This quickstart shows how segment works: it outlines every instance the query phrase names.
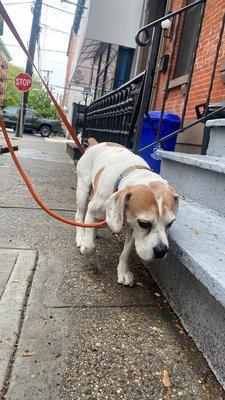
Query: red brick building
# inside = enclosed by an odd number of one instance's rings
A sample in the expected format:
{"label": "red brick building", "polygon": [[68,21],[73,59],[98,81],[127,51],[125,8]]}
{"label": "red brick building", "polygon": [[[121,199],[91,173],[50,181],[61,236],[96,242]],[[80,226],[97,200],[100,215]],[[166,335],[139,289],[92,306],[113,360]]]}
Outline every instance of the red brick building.
{"label": "red brick building", "polygon": [[[177,30],[173,29],[174,19],[172,22],[172,27],[167,37],[163,33],[158,52],[158,61],[155,73],[154,88],[150,105],[151,109],[160,110],[162,103],[164,90],[168,74],[168,69],[165,73],[159,69],[160,60],[166,55],[171,56],[172,48],[175,40],[175,55],[169,85],[169,93],[166,105],[166,111],[170,111],[180,115],[183,109],[184,97],[188,76],[189,65],[193,49],[196,32],[197,22],[200,11],[200,6],[196,6],[184,14],[178,23]],[[225,9],[225,0],[206,0],[204,16],[199,41],[187,108],[185,118],[185,122],[190,122],[196,119],[195,110],[195,105],[205,102],[210,82],[210,77],[220,30]],[[211,98],[211,102],[225,101],[225,35],[224,33],[219,54],[214,83]],[[202,141],[203,124],[200,124],[191,131],[181,135],[178,140],[179,145],[177,147],[178,151],[199,152]],[[145,14],[145,24],[169,12],[177,10],[186,5],[194,2],[194,0],[171,0],[165,1],[165,9],[162,15],[152,15],[153,1],[149,0]],[[139,58],[139,67],[136,72],[144,71],[146,59],[146,49],[140,51]]]}
{"label": "red brick building", "polygon": [[5,97],[7,84],[8,65],[12,58],[11,57],[9,53],[1,39],[0,40],[0,108],[4,107],[3,106],[3,102]]}

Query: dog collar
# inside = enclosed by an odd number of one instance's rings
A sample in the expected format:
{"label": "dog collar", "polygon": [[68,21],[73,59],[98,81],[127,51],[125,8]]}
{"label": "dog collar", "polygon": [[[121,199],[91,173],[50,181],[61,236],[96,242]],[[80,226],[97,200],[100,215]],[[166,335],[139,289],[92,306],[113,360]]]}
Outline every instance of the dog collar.
{"label": "dog collar", "polygon": [[143,166],[139,165],[135,165],[130,167],[129,167],[120,174],[116,181],[114,185],[113,192],[114,193],[118,191],[118,187],[122,179],[124,178],[131,172],[138,169],[144,169],[150,171],[151,171],[150,167]]}

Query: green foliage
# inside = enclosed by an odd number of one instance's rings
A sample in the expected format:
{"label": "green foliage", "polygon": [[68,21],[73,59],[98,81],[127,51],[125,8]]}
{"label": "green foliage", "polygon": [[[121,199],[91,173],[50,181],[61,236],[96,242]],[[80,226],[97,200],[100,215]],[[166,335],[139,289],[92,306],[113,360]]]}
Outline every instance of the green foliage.
{"label": "green foliage", "polygon": [[9,66],[7,82],[7,86],[6,97],[4,101],[4,107],[14,105],[12,106],[16,106],[20,104],[20,94],[19,92],[14,85],[14,78],[18,73],[22,72],[22,69],[21,68],[10,64]]}
{"label": "green foliage", "polygon": [[[33,83],[32,88],[29,93],[28,106],[29,108],[33,109],[39,113],[43,117],[56,118],[57,114],[54,107],[52,105],[48,95],[36,76],[33,74]],[[24,71],[23,69],[17,66],[10,64],[8,73],[7,86],[6,97],[4,101],[4,107],[9,106],[16,106],[20,105],[21,93],[14,87],[14,79],[17,74]]]}

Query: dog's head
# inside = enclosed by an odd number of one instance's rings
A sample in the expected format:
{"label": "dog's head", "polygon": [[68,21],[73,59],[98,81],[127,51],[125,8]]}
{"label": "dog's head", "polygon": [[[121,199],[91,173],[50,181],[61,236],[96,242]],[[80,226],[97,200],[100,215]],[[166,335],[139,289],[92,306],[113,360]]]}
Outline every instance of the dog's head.
{"label": "dog's head", "polygon": [[135,242],[135,246],[137,253],[143,260],[148,261],[164,258],[168,250],[168,231],[175,219],[178,211],[178,195],[171,187],[159,181],[155,181],[148,185],[138,185],[125,188],[111,195],[106,204],[106,222],[113,233],[119,233],[122,229],[124,222],[132,229]]}

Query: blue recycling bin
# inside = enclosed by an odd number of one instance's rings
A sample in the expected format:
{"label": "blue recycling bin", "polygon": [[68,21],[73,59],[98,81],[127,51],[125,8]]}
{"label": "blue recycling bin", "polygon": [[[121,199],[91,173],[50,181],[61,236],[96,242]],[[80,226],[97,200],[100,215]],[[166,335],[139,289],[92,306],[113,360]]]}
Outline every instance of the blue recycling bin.
{"label": "blue recycling bin", "polygon": [[[160,116],[160,111],[152,111],[144,117],[144,121],[139,144],[139,149],[140,149],[156,141],[157,133],[159,124]],[[168,151],[174,151],[176,143],[176,136],[174,136],[153,147],[147,149],[139,153],[139,154],[149,165],[154,172],[159,173],[160,171],[161,161],[160,157],[157,156],[156,151],[162,149]],[[162,138],[173,132],[174,132],[180,128],[180,117],[175,114],[167,112],[164,112],[161,126],[160,137]]]}

